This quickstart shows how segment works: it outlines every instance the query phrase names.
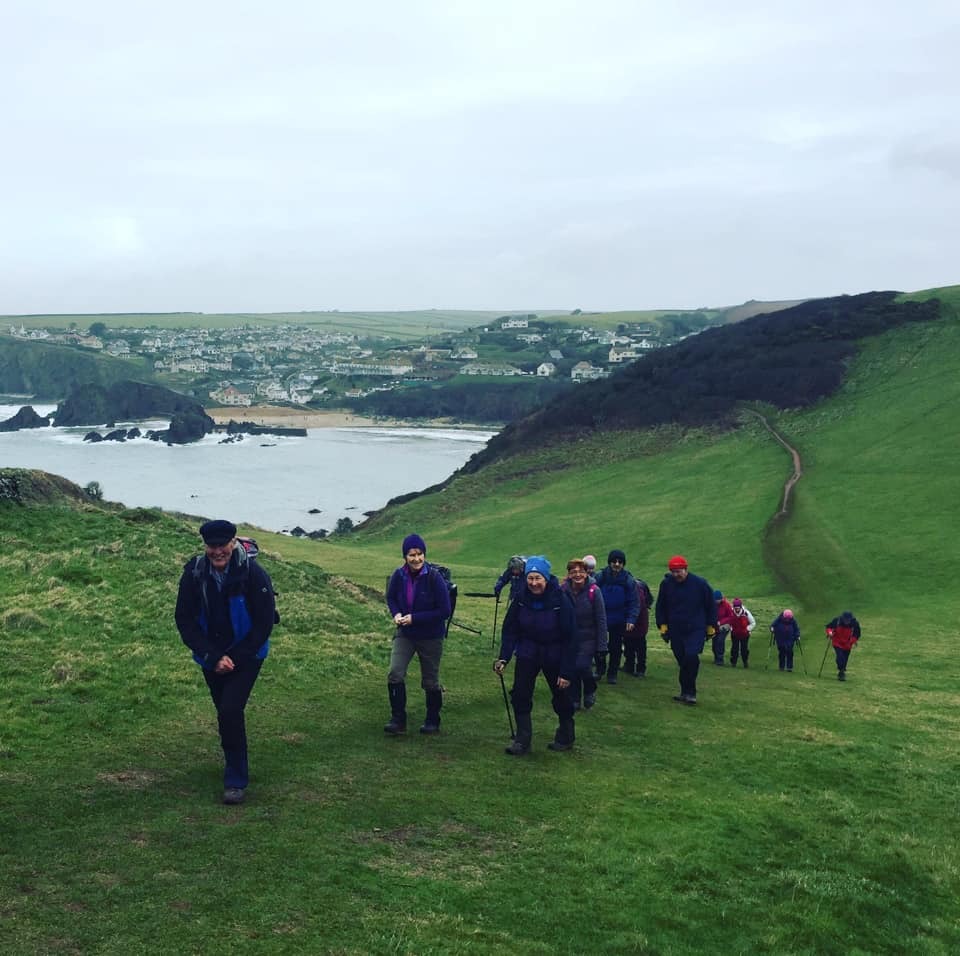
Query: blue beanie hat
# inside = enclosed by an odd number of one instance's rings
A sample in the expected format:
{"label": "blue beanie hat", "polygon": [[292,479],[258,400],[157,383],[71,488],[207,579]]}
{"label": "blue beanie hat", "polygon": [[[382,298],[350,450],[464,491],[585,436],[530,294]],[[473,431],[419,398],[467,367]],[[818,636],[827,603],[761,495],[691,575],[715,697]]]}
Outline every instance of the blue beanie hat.
{"label": "blue beanie hat", "polygon": [[403,541],[402,546],[402,556],[406,556],[411,549],[417,549],[421,551],[426,555],[426,545],[422,537],[415,533],[406,536]]}
{"label": "blue beanie hat", "polygon": [[713,595],[715,600],[720,601],[723,597],[723,593],[719,590],[714,590]]}
{"label": "blue beanie hat", "polygon": [[545,578],[549,579],[551,575],[551,565],[548,559],[542,555],[535,555],[527,558],[524,569],[525,575],[534,572],[541,574]]}
{"label": "blue beanie hat", "polygon": [[609,552],[608,557],[608,564],[615,559],[619,559],[626,565],[626,558],[625,554],[622,550],[618,549],[614,549]]}

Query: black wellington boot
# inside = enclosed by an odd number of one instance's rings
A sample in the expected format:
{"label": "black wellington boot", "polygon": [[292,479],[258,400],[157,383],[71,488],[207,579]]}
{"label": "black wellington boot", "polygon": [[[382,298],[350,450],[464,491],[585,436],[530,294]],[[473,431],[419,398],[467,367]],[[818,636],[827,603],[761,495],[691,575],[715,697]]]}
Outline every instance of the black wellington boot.
{"label": "black wellington boot", "polygon": [[506,747],[504,752],[509,755],[524,755],[528,753],[530,749],[532,736],[532,720],[530,714],[520,715],[516,715],[517,730],[513,741],[510,746]]}
{"label": "black wellington boot", "polygon": [[575,729],[574,720],[571,716],[570,718],[562,719],[556,732],[554,741],[548,744],[548,749],[555,751],[564,751],[572,749],[575,738]]}
{"label": "black wellington boot", "polygon": [[406,732],[406,688],[404,683],[388,683],[388,693],[392,715],[390,720],[384,727],[384,733],[391,735],[398,735]]}
{"label": "black wellington boot", "polygon": [[440,728],[440,712],[442,705],[442,690],[438,688],[431,690],[425,690],[426,700],[426,715],[425,720],[420,729],[420,733],[425,734],[434,734],[439,732]]}

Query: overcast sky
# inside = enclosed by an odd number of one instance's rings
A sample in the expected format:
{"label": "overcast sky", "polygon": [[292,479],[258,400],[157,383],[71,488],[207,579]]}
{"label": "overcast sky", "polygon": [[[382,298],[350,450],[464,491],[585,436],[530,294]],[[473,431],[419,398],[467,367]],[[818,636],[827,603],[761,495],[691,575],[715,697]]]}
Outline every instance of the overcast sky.
{"label": "overcast sky", "polygon": [[436,308],[567,309],[685,308],[960,283],[960,2],[787,0],[356,0],[352,2],[201,0],[141,4],[123,0],[6,0],[0,20],[0,271],[0,312],[255,311]]}

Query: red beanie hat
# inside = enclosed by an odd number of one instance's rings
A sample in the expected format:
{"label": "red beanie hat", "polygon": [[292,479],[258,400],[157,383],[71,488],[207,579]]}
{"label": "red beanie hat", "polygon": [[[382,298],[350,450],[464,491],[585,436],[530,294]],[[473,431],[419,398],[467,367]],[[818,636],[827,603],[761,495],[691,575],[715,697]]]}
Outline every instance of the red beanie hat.
{"label": "red beanie hat", "polygon": [[668,570],[685,569],[689,566],[688,565],[686,560],[682,555],[677,555],[670,558],[668,562]]}

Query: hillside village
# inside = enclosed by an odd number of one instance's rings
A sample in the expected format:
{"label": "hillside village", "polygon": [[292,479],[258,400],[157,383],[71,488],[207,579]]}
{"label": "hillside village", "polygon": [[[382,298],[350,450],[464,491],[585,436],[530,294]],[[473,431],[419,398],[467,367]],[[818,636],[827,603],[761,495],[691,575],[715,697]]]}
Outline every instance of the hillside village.
{"label": "hillside village", "polygon": [[369,333],[332,332],[302,325],[175,329],[121,327],[109,330],[102,321],[93,323],[88,330],[29,329],[13,324],[8,331],[15,338],[63,344],[123,358],[139,356],[151,363],[157,378],[179,389],[189,388],[197,397],[224,405],[245,406],[264,401],[302,404],[323,403],[342,398],[355,398],[425,382],[442,382],[460,376],[494,379],[532,377],[565,380],[572,384],[607,377],[613,369],[673,340],[651,325],[623,324],[614,330],[592,328],[588,323],[574,325],[529,315],[506,315],[486,326],[461,332],[441,332],[431,341],[412,343]]}

